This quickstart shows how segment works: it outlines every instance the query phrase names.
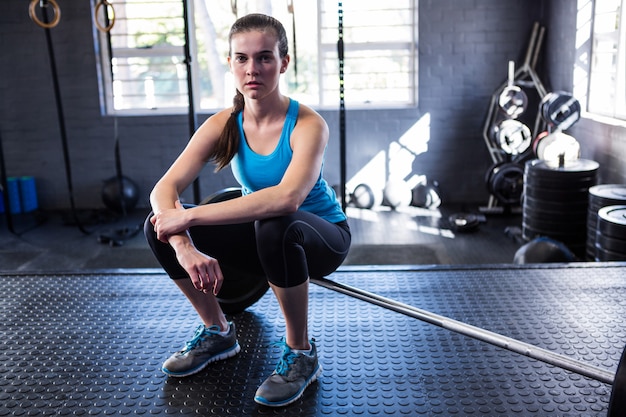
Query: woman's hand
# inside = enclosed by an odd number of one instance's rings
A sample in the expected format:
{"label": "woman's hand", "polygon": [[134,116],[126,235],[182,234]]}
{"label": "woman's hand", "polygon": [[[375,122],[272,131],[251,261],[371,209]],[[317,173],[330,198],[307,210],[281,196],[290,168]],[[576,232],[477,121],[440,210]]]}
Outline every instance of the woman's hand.
{"label": "woman's hand", "polygon": [[223,275],[217,259],[211,257],[200,252],[192,245],[185,245],[184,249],[179,247],[176,251],[177,260],[188,274],[195,288],[206,293],[210,292],[214,295],[218,294],[221,288],[223,281]]}
{"label": "woman's hand", "polygon": [[152,216],[150,220],[154,227],[158,239],[167,244],[170,236],[186,231],[188,227],[186,220],[184,216],[185,210],[179,201],[175,200],[175,208],[163,210]]}

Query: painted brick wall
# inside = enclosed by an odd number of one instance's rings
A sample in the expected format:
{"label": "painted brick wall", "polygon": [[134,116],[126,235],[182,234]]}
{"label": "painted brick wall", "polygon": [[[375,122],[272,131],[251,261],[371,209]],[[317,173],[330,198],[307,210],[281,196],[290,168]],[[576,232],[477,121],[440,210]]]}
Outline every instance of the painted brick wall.
{"label": "painted brick wall", "polygon": [[[402,162],[405,176],[422,175],[439,182],[445,202],[486,203],[488,196],[483,178],[492,161],[481,136],[491,94],[506,79],[507,60],[522,61],[533,22],[542,19],[544,8],[541,0],[419,0],[419,108],[358,111],[347,109],[347,175],[352,181],[378,154],[387,159],[382,169],[371,170],[379,177],[389,175]],[[41,206],[48,209],[67,208],[69,204],[60,136],[44,30],[34,25],[28,17],[27,2],[23,0],[3,0],[3,12],[0,16],[0,52],[3,62],[0,68],[0,127],[9,175],[34,175],[37,180]],[[103,180],[114,175],[113,119],[100,114],[96,66],[89,1],[62,2],[63,17],[60,25],[51,31],[57,61],[66,121],[76,201],[79,207],[92,208],[102,207],[100,188]],[[148,191],[186,143],[189,134],[186,116],[119,118],[119,133],[124,173],[139,184],[142,196],[141,204],[146,206]],[[332,131],[325,168],[327,177],[333,185],[339,182],[338,111],[322,111]],[[210,167],[201,177],[202,195],[234,183],[229,172],[214,176]]]}

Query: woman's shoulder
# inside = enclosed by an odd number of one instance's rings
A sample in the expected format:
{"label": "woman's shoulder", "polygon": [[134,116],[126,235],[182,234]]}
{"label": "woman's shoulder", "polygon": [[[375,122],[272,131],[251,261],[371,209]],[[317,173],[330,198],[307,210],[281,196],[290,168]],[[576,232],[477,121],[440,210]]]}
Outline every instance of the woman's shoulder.
{"label": "woman's shoulder", "polygon": [[309,124],[309,123],[313,124],[326,126],[326,122],[320,114],[312,108],[304,104],[300,103],[299,102],[298,123]]}

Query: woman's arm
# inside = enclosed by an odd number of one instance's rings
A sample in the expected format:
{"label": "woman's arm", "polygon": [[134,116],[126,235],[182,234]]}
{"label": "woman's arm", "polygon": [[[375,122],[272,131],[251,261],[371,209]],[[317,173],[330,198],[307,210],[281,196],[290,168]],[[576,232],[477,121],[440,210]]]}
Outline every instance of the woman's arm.
{"label": "woman's arm", "polygon": [[296,211],[305,199],[319,177],[325,148],[328,141],[328,128],[324,120],[318,114],[308,107],[301,105],[298,122],[291,136],[291,144],[293,151],[292,159],[280,183],[275,186],[260,190],[240,198],[175,212],[167,210],[158,215],[159,231],[165,235],[176,234],[194,225],[240,223],[292,213]]}

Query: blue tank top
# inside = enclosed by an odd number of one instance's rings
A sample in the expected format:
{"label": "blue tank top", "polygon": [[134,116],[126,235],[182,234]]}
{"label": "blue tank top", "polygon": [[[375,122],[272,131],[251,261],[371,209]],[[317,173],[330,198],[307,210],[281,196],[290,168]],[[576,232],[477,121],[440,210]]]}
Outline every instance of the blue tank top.
{"label": "blue tank top", "polygon": [[[268,155],[261,155],[254,152],[248,145],[243,128],[243,116],[241,111],[237,116],[240,138],[238,152],[231,161],[231,167],[234,177],[242,187],[244,195],[279,184],[292,158],[292,150],[290,144],[290,137],[296,124],[300,104],[294,100],[290,100],[286,118],[278,144],[272,153]],[[322,176],[323,165],[315,185],[301,206],[300,210],[308,211],[334,223],[346,220],[346,216],[342,210],[335,193]]]}

